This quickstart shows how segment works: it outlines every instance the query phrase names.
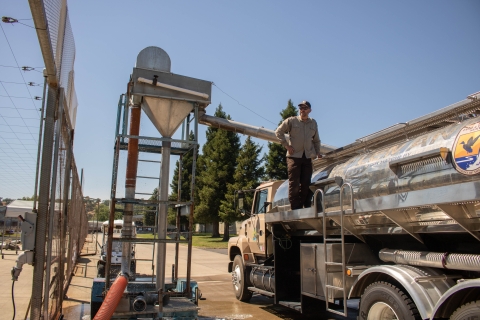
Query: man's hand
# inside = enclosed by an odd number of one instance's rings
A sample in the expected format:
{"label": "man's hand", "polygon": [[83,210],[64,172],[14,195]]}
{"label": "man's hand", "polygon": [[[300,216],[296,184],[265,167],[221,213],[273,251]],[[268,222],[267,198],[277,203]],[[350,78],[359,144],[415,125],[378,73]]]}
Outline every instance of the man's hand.
{"label": "man's hand", "polygon": [[322,154],[318,153],[320,154],[317,154],[317,158],[319,159],[323,158]]}
{"label": "man's hand", "polygon": [[290,155],[294,154],[294,150],[295,151],[293,147],[289,145],[286,147],[286,148],[288,152]]}

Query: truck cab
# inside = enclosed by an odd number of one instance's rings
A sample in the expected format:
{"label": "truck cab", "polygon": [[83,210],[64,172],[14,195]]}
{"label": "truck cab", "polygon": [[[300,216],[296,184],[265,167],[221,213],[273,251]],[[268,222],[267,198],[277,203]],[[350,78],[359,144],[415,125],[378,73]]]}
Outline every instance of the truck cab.
{"label": "truck cab", "polygon": [[[234,284],[234,289],[237,299],[243,301],[247,301],[252,297],[252,292],[247,289],[250,285],[249,274],[251,270],[250,265],[256,264],[268,263],[268,258],[273,255],[273,237],[266,227],[265,218],[265,213],[271,211],[276,190],[286,181],[280,180],[265,182],[255,189],[251,211],[248,214],[250,217],[242,222],[238,236],[230,238],[228,245],[228,253],[230,260],[228,267],[228,271],[232,273],[232,280]],[[244,210],[242,207],[238,209]]]}

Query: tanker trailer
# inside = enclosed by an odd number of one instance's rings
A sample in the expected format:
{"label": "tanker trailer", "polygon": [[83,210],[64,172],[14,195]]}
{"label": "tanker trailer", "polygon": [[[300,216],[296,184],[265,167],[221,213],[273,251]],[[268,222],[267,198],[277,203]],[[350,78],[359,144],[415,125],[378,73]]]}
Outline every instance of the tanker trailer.
{"label": "tanker trailer", "polygon": [[[288,199],[288,181],[262,183],[255,191],[250,218],[244,221],[238,236],[229,241],[229,264],[235,296],[242,301],[249,301],[254,293],[273,298],[273,302],[306,313],[310,307],[323,309],[346,317],[349,312],[358,312],[359,319],[469,319],[480,314],[480,120],[477,116],[478,100],[472,99],[462,104],[467,112],[441,118],[438,112],[426,119],[420,118],[405,124],[411,128],[421,121],[430,121],[430,127],[418,126],[415,134],[403,126],[392,128],[348,146],[326,154],[326,159],[316,162],[311,184],[313,206],[291,211]],[[410,134],[403,135],[395,134],[396,129]],[[358,307],[351,309],[346,308],[356,302]],[[458,104],[441,112],[452,111]],[[375,142],[366,147],[365,141]]]}

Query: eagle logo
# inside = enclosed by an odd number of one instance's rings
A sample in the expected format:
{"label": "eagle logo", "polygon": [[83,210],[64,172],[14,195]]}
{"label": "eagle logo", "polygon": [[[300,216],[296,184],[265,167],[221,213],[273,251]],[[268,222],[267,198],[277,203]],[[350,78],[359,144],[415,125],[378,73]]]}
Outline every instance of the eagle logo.
{"label": "eagle logo", "polygon": [[480,172],[480,122],[476,122],[465,126],[461,129],[457,136],[454,144],[453,159],[456,165],[456,169],[463,174],[472,175]]}

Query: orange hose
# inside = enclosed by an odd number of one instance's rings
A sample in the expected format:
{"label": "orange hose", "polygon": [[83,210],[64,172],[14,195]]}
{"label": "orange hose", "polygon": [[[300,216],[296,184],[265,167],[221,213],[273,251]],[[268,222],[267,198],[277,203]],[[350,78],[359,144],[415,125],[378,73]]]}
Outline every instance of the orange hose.
{"label": "orange hose", "polygon": [[121,299],[126,287],[128,283],[128,278],[124,275],[120,275],[113,283],[108,292],[103,302],[95,316],[93,320],[109,320],[115,311]]}

